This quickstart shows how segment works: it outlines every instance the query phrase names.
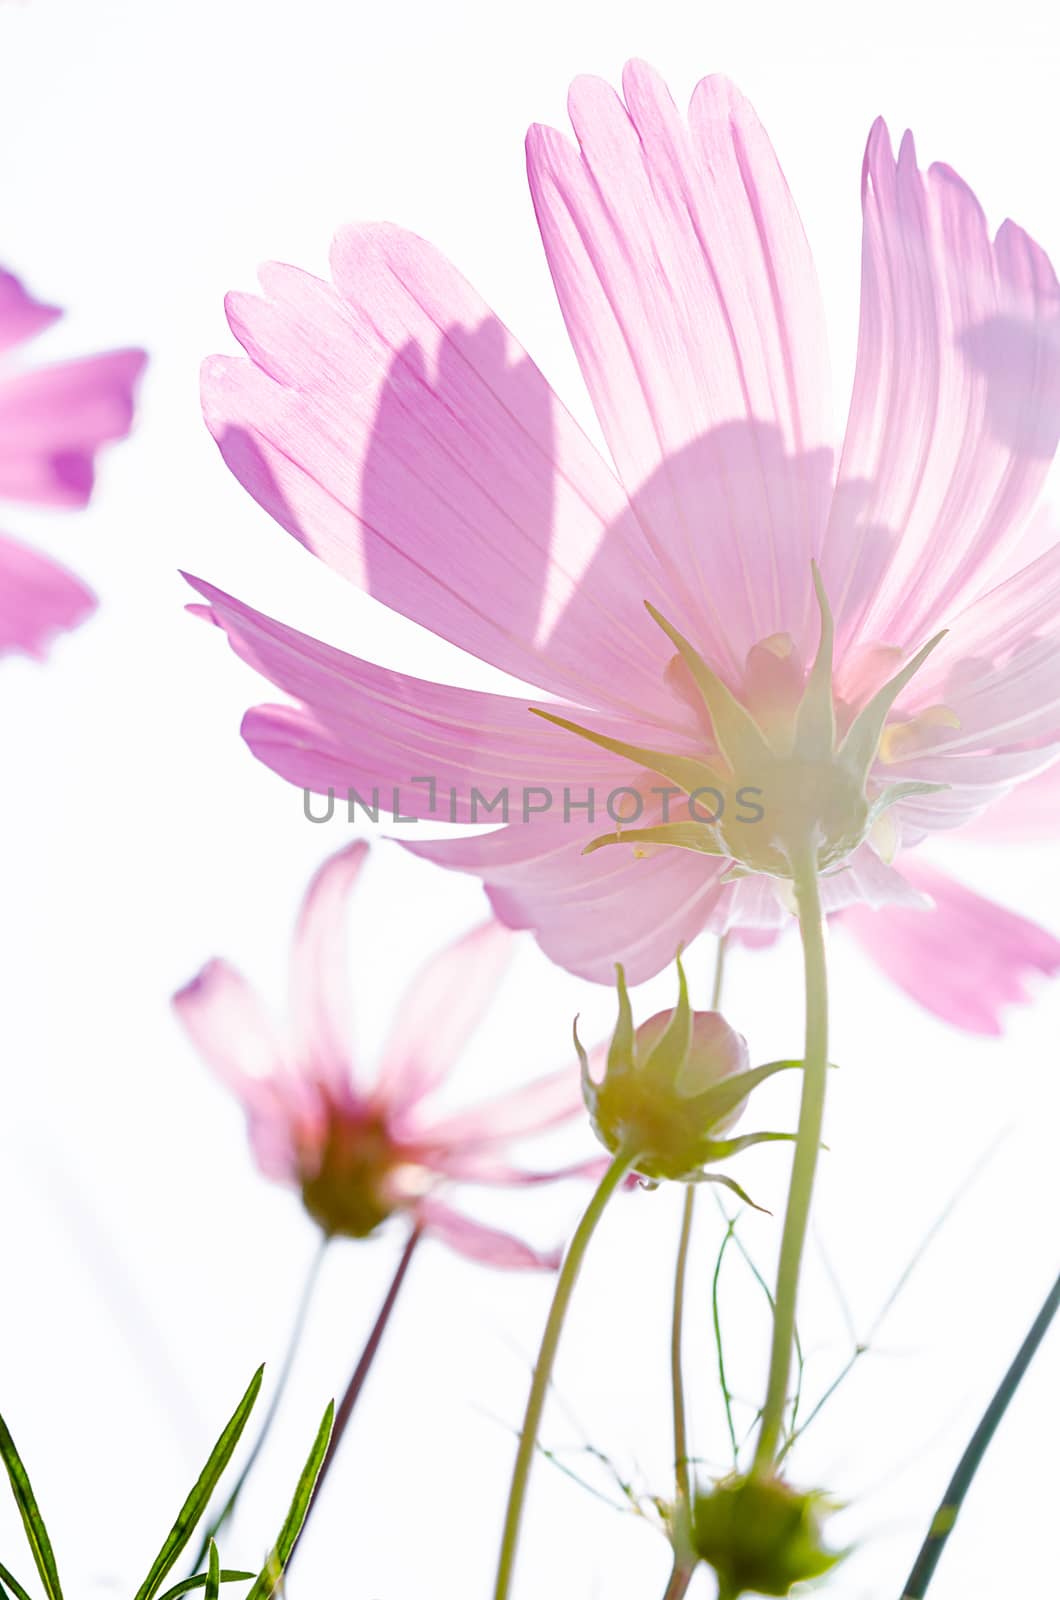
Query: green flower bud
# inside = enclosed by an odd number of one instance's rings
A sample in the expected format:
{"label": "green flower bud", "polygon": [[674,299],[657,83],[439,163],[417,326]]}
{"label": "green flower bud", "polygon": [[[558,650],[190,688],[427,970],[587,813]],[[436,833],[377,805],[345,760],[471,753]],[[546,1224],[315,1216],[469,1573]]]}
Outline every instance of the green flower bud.
{"label": "green flower bud", "polygon": [[745,1476],[725,1478],[694,1498],[691,1534],[694,1552],[715,1570],[718,1581],[718,1600],[738,1600],[741,1595],[787,1596],[795,1585],[824,1575],[841,1560],[844,1553],[829,1550],[821,1543],[821,1521],[834,1504],[820,1491],[799,1492],[778,1478]]}
{"label": "green flower bud", "polygon": [[648,1179],[720,1182],[747,1198],[732,1179],[704,1173],[702,1169],[756,1143],[792,1137],[771,1132],[726,1138],[742,1111],[751,1090],[776,1072],[800,1064],[786,1060],[749,1070],[747,1043],[718,1012],[691,1012],[684,969],[678,957],[679,998],[673,1011],[658,1013],[635,1029],[623,968],[617,967],[619,1014],[602,1079],[595,1081],[575,1027],[575,1043],[581,1063],[584,1099],[597,1137],[611,1153],[636,1152],[635,1170]]}

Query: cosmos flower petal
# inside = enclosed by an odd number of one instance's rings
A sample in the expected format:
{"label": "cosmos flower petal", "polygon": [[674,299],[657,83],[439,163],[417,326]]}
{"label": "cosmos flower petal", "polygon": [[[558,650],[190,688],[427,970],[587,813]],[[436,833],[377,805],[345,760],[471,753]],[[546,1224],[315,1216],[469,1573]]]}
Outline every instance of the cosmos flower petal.
{"label": "cosmos flower petal", "polygon": [[376,1098],[394,1114],[406,1111],[438,1087],[451,1072],[467,1039],[488,1008],[514,952],[514,941],[509,931],[491,919],[429,960],[414,978],[398,1008],[396,1021],[386,1045],[375,1091]]}
{"label": "cosmos flower petal", "polygon": [[938,868],[914,860],[903,868],[911,883],[934,902],[933,909],[853,907],[844,912],[840,922],[884,972],[919,1003],[945,1021],[975,1033],[996,1034],[1002,1032],[1004,1007],[1030,999],[1029,980],[1060,972],[1060,941],[1027,919],[961,885]]}
{"label": "cosmos flower petal", "polygon": [[315,874],[304,897],[292,945],[290,978],[292,1030],[296,1049],[306,1069],[316,1080],[346,1086],[352,1081],[350,1001],[351,976],[347,935],[351,896],[368,854],[368,843],[359,840],[330,856]]}
{"label": "cosmos flower petal", "polygon": [[575,1067],[569,1066],[482,1102],[467,1110],[417,1123],[416,1135],[429,1143],[455,1150],[479,1149],[549,1129],[577,1114],[583,1108],[580,1075]]}
{"label": "cosmos flower petal", "polygon": [[947,611],[981,588],[987,568],[1003,568],[1044,479],[1060,435],[1060,293],[1050,262],[1033,240],[1007,221],[992,242],[976,197],[951,169],[940,164],[919,172],[912,137],[906,134],[896,160],[885,124],[878,120],[869,137],[863,173],[864,230],[861,325],[854,386],[834,507],[821,566],[844,644],[856,637],[885,639],[907,650],[931,632]]}
{"label": "cosmos flower petal", "polygon": [[203,367],[202,392],[206,420],[230,468],[261,505],[314,554],[384,602],[459,646],[529,683],[594,704],[612,704],[636,683],[630,648],[641,630],[640,603],[655,568],[613,475],[512,336],[445,257],[411,233],[382,224],[344,228],[332,249],[333,286],[291,267],[272,265],[262,272],[264,297],[229,296],[229,319],[250,360],[212,359]]}
{"label": "cosmos flower petal", "polygon": [[1011,790],[981,818],[969,825],[962,833],[961,838],[975,837],[993,842],[1022,843],[1054,842],[1060,835],[1060,761],[1054,760],[1046,770]]}
{"label": "cosmos flower petal", "polygon": [[213,959],[173,997],[173,1008],[194,1045],[213,1070],[252,1110],[262,1104],[257,1088],[283,1072],[284,1055],[281,1043],[259,999],[240,973],[223,960]]}
{"label": "cosmos flower petal", "polygon": [[[785,628],[803,645],[812,637],[812,597],[806,592],[811,557],[820,544],[830,488],[831,428],[827,343],[816,275],[802,226],[768,140],[749,105],[723,77],[706,78],[695,90],[686,124],[657,74],[634,61],[623,74],[624,101],[603,80],[582,77],[571,87],[569,110],[579,149],[550,127],[532,127],[527,141],[529,183],[557,295],[596,410],[620,474],[670,582],[666,599],[648,594],[718,667],[737,670],[754,642]],[[667,605],[671,595],[697,594],[698,606],[691,627]]]}
{"label": "cosmos flower petal", "polygon": [[0,269],[0,352],[10,349],[42,332],[62,316],[61,310],[35,301],[12,273]]}
{"label": "cosmos flower petal", "polygon": [[[271,619],[199,580],[190,580],[209,603],[211,619],[223,628],[236,654],[309,709],[261,707],[248,714],[243,733],[255,755],[293,782],[317,792],[354,788],[367,799],[380,789],[385,810],[396,786],[407,813],[449,821],[491,821],[486,805],[500,789],[508,789],[510,806],[518,813],[524,805],[524,789],[542,787],[548,792],[530,804],[544,805],[550,794],[559,807],[565,785],[575,789],[624,779],[629,763],[590,746],[529,713],[529,700],[430,683],[366,663]],[[658,728],[597,717],[599,728],[627,738],[658,738]]]}
{"label": "cosmos flower petal", "polygon": [[418,1207],[419,1220],[431,1236],[473,1261],[498,1268],[556,1270],[563,1254],[559,1250],[544,1252],[536,1250],[516,1237],[473,1220],[431,1197]]}
{"label": "cosmos flower petal", "polygon": [[147,359],[141,350],[121,350],[16,374],[0,382],[0,497],[73,509],[86,504],[93,489],[95,452],[106,443],[126,437],[132,423],[135,389]]}
{"label": "cosmos flower petal", "polygon": [[0,534],[0,654],[17,651],[42,660],[55,635],[75,628],[92,613],[96,605],[95,597],[79,579],[49,558]]}

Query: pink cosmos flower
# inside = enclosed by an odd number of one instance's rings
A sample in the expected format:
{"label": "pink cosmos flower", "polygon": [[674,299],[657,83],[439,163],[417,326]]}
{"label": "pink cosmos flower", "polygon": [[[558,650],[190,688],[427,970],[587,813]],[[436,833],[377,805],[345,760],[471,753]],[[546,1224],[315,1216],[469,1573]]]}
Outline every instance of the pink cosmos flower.
{"label": "pink cosmos flower", "polygon": [[[73,510],[88,503],[93,485],[95,452],[105,443],[126,437],[132,422],[134,389],[147,357],[139,350],[122,350],[0,377],[0,498]],[[76,627],[95,607],[93,595],[77,578],[46,557],[0,535],[0,654],[15,650],[42,659],[54,634]],[[33,300],[14,276],[0,270],[0,357],[53,324],[62,312]]]}
{"label": "pink cosmos flower", "polygon": [[[1044,252],[1010,221],[991,238],[976,198],[949,167],[920,170],[909,134],[895,157],[883,122],[873,125],[864,161],[862,307],[856,374],[844,438],[834,437],[824,319],[810,248],[774,154],[750,106],[724,78],[704,79],[683,119],[656,73],[636,62],[625,71],[622,98],[599,79],[578,79],[568,101],[577,144],[550,128],[532,127],[526,142],[530,188],[554,285],[611,460],[597,452],[520,346],[454,268],[420,238],[388,225],[349,226],[335,237],[331,284],[283,264],[262,270],[263,298],[231,294],[228,320],[248,359],[215,356],[203,368],[204,414],[227,463],[260,504],[316,556],[381,601],[542,693],[533,706],[568,726],[530,716],[525,695],[465,691],[391,672],[309,638],[199,581],[195,584],[236,651],[295,702],[251,709],[242,729],[252,752],[287,780],[316,792],[399,793],[404,812],[458,822],[502,820],[482,804],[505,789],[514,813],[496,830],[410,846],[429,861],[481,876],[498,917],[531,930],[553,960],[605,982],[619,958],[634,982],[652,975],[701,930],[775,930],[789,916],[775,878],[724,854],[726,824],[669,834],[659,778],[725,768],[726,725],[790,750],[800,702],[815,682],[819,720],[843,740],[878,717],[865,754],[868,800],[893,804],[822,883],[827,909],[897,906],[904,920],[879,923],[906,940],[924,879],[905,871],[909,847],[973,818],[1060,753],[1060,546],[1021,538],[1060,435],[1060,289]],[[969,920],[967,892],[932,881],[949,940],[988,933],[1007,993],[1025,967],[1056,962],[1056,946],[1034,954],[989,907]],[[898,669],[944,626],[950,631],[911,676]],[[603,804],[619,790],[635,828],[621,832]],[[818,641],[825,678],[808,675]],[[835,615],[833,673],[825,621]],[[615,843],[584,853],[609,828]]]}
{"label": "pink cosmos flower", "polygon": [[555,1267],[559,1255],[538,1251],[451,1208],[440,1195],[451,1184],[523,1185],[594,1171],[598,1162],[537,1174],[510,1163],[505,1146],[583,1112],[578,1070],[572,1065],[470,1109],[444,1114],[431,1109],[431,1098],[449,1076],[469,1035],[492,997],[513,949],[513,934],[495,922],[485,923],[428,963],[415,979],[401,1005],[374,1082],[352,1064],[348,1015],[347,925],[350,897],[369,851],[359,841],[330,857],[316,874],[304,898],[290,959],[290,1038],[281,1038],[243,978],[223,961],[213,960],[174,999],[175,1010],[198,1051],[243,1104],[256,1161],[266,1177],[298,1186],[307,1209],[327,1234],[364,1237],[398,1211],[464,1255],[502,1268]]}

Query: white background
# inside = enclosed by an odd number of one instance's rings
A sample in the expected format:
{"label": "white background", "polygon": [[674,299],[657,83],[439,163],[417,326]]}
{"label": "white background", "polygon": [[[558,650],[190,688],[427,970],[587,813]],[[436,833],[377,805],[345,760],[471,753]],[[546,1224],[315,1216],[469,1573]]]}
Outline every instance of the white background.
{"label": "white background", "polygon": [[[182,566],[338,644],[409,671],[484,684],[490,675],[346,587],[273,526],[228,476],[197,415],[197,363],[229,344],[221,298],[271,255],[323,271],[330,232],[342,221],[382,216],[417,229],[454,257],[592,429],[551,290],[525,186],[521,139],[530,120],[563,123],[567,80],[582,70],[615,78],[625,56],[645,55],[683,99],[704,72],[724,69],[750,94],[773,135],[815,245],[829,309],[842,399],[856,325],[862,141],[878,111],[972,181],[994,223],[1009,213],[1060,253],[1060,193],[1055,182],[1057,30],[1037,4],[717,5],[541,0],[525,8],[462,0],[390,6],[305,0],[34,0],[0,6],[0,260],[71,314],[39,349],[53,356],[139,341],[153,357],[137,437],[106,459],[96,505],[77,520],[5,512],[5,530],[32,536],[88,577],[104,605],[44,668],[5,660],[0,674],[2,1083],[0,1087],[0,1405],[24,1448],[72,1596],[131,1593],[227,1412],[260,1359],[276,1364],[315,1234],[292,1197],[255,1176],[237,1114],[170,1020],[168,997],[210,954],[227,954],[281,1007],[289,929],[307,874],[347,831],[307,826],[298,794],[255,764],[238,739],[239,716],[263,688],[183,607]],[[792,1470],[850,1502],[835,1536],[861,1546],[829,1590],[844,1600],[895,1600],[935,1496],[1055,1271],[1058,987],[1012,1019],[1004,1041],[967,1039],[920,1014],[836,938],[836,1074],[803,1322],[810,1399],[843,1360],[849,1341],[823,1266],[822,1246],[842,1280],[860,1333],[945,1199],[1004,1128],[1011,1131],[841,1397],[808,1436]],[[291,1583],[294,1599],[459,1600],[488,1594],[507,1472],[548,1284],[475,1268],[425,1247]],[[579,1421],[551,1412],[546,1443],[598,1446],[639,1490],[668,1494],[667,1303],[680,1197],[666,1192],[625,1198],[605,1225],[580,1290],[556,1382]],[[984,1469],[933,1588],[935,1600],[1046,1596],[1055,1575],[1056,1341],[1029,1377]],[[226,1546],[228,1559],[253,1563],[274,1531],[324,1401],[343,1384],[396,1259],[398,1234],[334,1249],[276,1444]],[[668,1553],[647,1522],[619,1516],[539,1460],[518,1594],[653,1600],[664,1587]],[[376,1047],[408,966],[482,914],[481,889],[380,846],[353,928],[363,1053]],[[558,1064],[577,1008],[591,1038],[610,1014],[610,997],[551,969],[530,944],[466,1064],[470,1089]],[[798,1048],[798,954],[791,944],[735,962],[726,1006],[759,1061]],[[697,1451],[721,1467],[726,1446],[713,1388],[708,1289],[720,1226],[709,1193],[701,1206],[688,1342]],[[970,880],[1059,930],[1057,849],[946,852]],[[732,1258],[723,1294],[735,1388],[754,1396],[763,1383],[765,1308]],[[548,1240],[570,1226],[583,1195],[573,1187],[482,1209]],[[779,1209],[787,1157],[768,1149],[743,1170],[755,1194]],[[26,1582],[29,1566],[12,1506],[0,1495],[0,1551]],[[752,1216],[742,1231],[771,1273],[778,1223]],[[763,1096],[762,1118],[782,1126],[795,1110],[789,1085]],[[712,956],[704,944],[691,957],[701,1003]],[[666,977],[638,998],[644,1016],[670,997]]]}

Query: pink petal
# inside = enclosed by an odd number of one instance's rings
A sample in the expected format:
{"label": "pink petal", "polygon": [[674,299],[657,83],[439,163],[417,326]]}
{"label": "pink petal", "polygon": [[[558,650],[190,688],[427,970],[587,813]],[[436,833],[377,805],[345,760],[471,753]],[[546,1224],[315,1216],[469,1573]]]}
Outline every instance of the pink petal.
{"label": "pink petal", "polygon": [[553,1127],[584,1112],[579,1071],[575,1065],[568,1066],[483,1102],[470,1109],[417,1125],[416,1136],[440,1148],[458,1149],[470,1146],[477,1148],[524,1137]]}
{"label": "pink petal", "polygon": [[14,347],[41,332],[61,317],[62,312],[57,308],[35,302],[11,273],[0,270],[0,352]]}
{"label": "pink petal", "polygon": [[0,535],[0,655],[10,651],[19,651],[37,659],[43,659],[54,635],[77,627],[96,607],[95,597],[77,578],[47,557]]}
{"label": "pink petal", "polygon": [[278,1037],[256,994],[238,972],[223,960],[214,959],[173,997],[173,1006],[189,1037],[210,1067],[238,1096],[249,1095],[256,1106],[255,1086],[282,1072],[285,1061]]}
{"label": "pink petal", "polygon": [[64,507],[79,507],[87,503],[94,481],[94,452],[104,443],[125,437],[131,427],[135,387],[147,359],[142,351],[125,349],[16,375],[0,383],[0,496]]}
{"label": "pink petal", "polygon": [[1060,431],[1060,291],[1047,257],[1022,231],[1006,221],[991,244],[977,199],[950,168],[938,165],[920,174],[911,135],[905,136],[896,162],[882,120],[871,132],[863,168],[864,234],[861,325],[856,374],[835,505],[821,565],[842,638],[882,639],[907,649],[931,632],[938,617],[982,585],[987,562],[999,569],[1044,480]]}
{"label": "pink petal", "polygon": [[968,889],[935,868],[918,862],[903,867],[913,885],[934,900],[934,910],[852,908],[842,914],[841,922],[889,977],[930,1012],[972,1033],[999,1034],[1002,1030],[1001,1012],[1005,1006],[1030,1000],[1026,981],[1039,973],[1053,975],[1060,970],[1060,942],[1035,924]]}
{"label": "pink petal", "polygon": [[464,1044],[494,997],[499,983],[515,949],[509,931],[490,920],[428,961],[410,984],[384,1052],[375,1095],[392,1113],[406,1110],[437,1088],[456,1064]]}
{"label": "pink petal", "polygon": [[369,850],[366,842],[358,841],[330,856],[313,877],[302,904],[291,953],[291,1014],[296,1046],[302,1068],[311,1078],[347,1088],[351,1075],[351,1030],[349,1016],[350,972],[347,934],[350,898]]}
{"label": "pink petal", "polygon": [[539,1252],[512,1236],[474,1221],[431,1199],[427,1199],[417,1208],[419,1218],[431,1235],[469,1259],[498,1268],[556,1270],[562,1258],[562,1251]]}
{"label": "pink petal", "polygon": [[695,90],[686,127],[658,75],[634,61],[623,73],[624,102],[598,78],[579,78],[570,90],[569,109],[579,150],[553,129],[534,126],[527,137],[528,169],[537,218],[566,324],[613,457],[667,578],[666,598],[689,596],[697,645],[724,667],[740,672],[749,647],[767,635],[787,629],[804,646],[810,612],[809,559],[820,544],[831,485],[831,422],[826,338],[818,286],[806,238],[772,149],[751,108],[723,77],[706,78]]}
{"label": "pink petal", "polygon": [[595,703],[615,704],[639,691],[638,654],[664,663],[668,654],[644,618],[641,601],[656,584],[656,568],[613,476],[516,341],[460,275],[427,243],[390,225],[347,227],[336,238],[331,258],[335,288],[297,269],[273,265],[262,271],[265,298],[229,296],[229,322],[251,361],[215,358],[204,366],[202,387],[205,418],[231,470],[264,508],[309,549],[361,587],[443,637],[527,681]]}
{"label": "pink petal", "polygon": [[[500,821],[501,815],[486,808],[499,791],[507,791],[512,814],[548,803],[560,811],[568,787],[576,800],[590,786],[599,785],[601,801],[629,770],[629,764],[532,715],[527,700],[434,684],[371,665],[284,626],[200,581],[189,580],[210,602],[212,619],[222,626],[238,656],[309,708],[259,707],[247,714],[242,731],[255,755],[288,780],[317,792],[354,790],[370,804],[375,790],[384,811],[394,810],[394,789],[406,814],[448,821]],[[659,742],[659,728],[591,715],[593,728],[639,742]],[[571,712],[579,721],[587,714],[575,707]]]}
{"label": "pink petal", "polygon": [[1060,835],[1060,762],[1055,762],[1043,772],[1016,787],[961,833],[963,838],[970,836],[990,841],[1029,844],[1056,840]]}
{"label": "pink petal", "polygon": [[624,964],[630,983],[642,982],[672,962],[679,945],[689,943],[702,929],[720,892],[718,881],[729,863],[678,849],[663,849],[649,859],[637,859],[631,847],[615,845],[585,856],[584,845],[601,827],[576,827],[547,819],[528,827],[511,827],[481,837],[405,845],[415,854],[443,866],[481,875],[496,915],[509,927],[530,929],[547,957],[588,980],[612,985],[616,960]]}

